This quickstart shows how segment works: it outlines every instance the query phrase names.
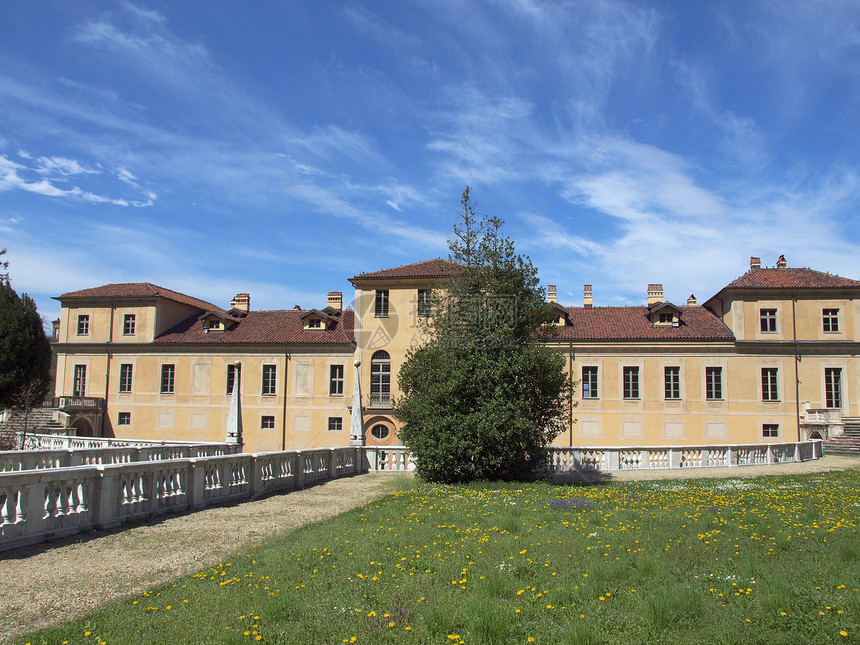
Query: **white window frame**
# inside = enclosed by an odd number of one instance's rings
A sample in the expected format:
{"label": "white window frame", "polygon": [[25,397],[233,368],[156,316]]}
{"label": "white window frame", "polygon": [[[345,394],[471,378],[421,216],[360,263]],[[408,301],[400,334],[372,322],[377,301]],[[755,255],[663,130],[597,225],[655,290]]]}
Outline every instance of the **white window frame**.
{"label": "white window frame", "polygon": [[136,333],[136,315],[133,313],[124,314],[123,323],[123,328],[122,335],[127,336],[134,336]]}
{"label": "white window frame", "polygon": [[[581,398],[586,400],[599,399],[600,386],[599,383],[599,375],[600,373],[599,366],[587,365],[581,366]],[[588,370],[593,379],[586,379],[586,370]]]}
{"label": "white window frame", "polygon": [[390,295],[389,289],[375,290],[374,315],[376,317],[389,317]]}
{"label": "white window frame", "polygon": [[775,402],[779,401],[779,367],[761,367],[761,396],[763,402]]}
{"label": "white window frame", "polygon": [[839,308],[835,307],[822,308],[822,331],[827,334],[834,333],[840,333],[839,322]]}
{"label": "white window frame", "polygon": [[133,390],[133,385],[134,363],[122,363],[120,366],[118,385],[118,393],[130,394]]}
{"label": "white window frame", "polygon": [[262,367],[261,382],[261,396],[273,396],[277,395],[277,365],[273,364],[264,364]]}
{"label": "white window frame", "polygon": [[329,396],[343,396],[344,392],[345,378],[345,366],[342,364],[333,364],[329,366]]}

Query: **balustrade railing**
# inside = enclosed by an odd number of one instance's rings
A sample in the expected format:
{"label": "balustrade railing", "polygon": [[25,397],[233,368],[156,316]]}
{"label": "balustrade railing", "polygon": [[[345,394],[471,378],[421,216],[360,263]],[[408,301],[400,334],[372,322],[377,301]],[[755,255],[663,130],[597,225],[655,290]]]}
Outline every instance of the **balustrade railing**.
{"label": "balustrade railing", "polygon": [[137,462],[160,461],[175,459],[207,457],[236,454],[241,448],[235,444],[167,444],[157,445],[72,448],[10,451],[0,451],[0,472],[69,467],[84,465],[102,465]]}
{"label": "balustrade railing", "polygon": [[[189,442],[171,441],[147,440],[95,437],[81,437],[72,435],[52,434],[28,434],[26,436],[26,449],[30,450],[47,449],[77,449],[123,447],[182,446],[187,446]],[[232,446],[232,450],[238,450],[238,446],[234,444],[202,442],[193,445],[210,446],[220,449],[224,446]]]}
{"label": "balustrade railing", "polygon": [[143,461],[0,472],[0,551],[72,534],[92,528],[110,528],[137,517],[201,509],[211,505],[254,498],[265,494],[304,486],[314,482],[366,472],[368,466],[361,457],[361,447],[347,447],[296,451],[228,454],[152,461]]}
{"label": "balustrade railing", "polygon": [[548,447],[547,468],[550,474],[592,470],[601,471],[636,470],[649,469],[725,467],[785,463],[811,460],[823,457],[823,440],[768,444],[702,446],[648,447],[567,448],[559,447]]}

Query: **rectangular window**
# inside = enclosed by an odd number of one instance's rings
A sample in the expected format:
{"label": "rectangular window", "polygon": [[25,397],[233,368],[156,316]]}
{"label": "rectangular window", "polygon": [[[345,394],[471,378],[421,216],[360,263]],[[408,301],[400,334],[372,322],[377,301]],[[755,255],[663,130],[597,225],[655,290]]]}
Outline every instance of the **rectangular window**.
{"label": "rectangular window", "polygon": [[309,329],[322,329],[322,320],[319,318],[308,318],[307,325]]}
{"label": "rectangular window", "polygon": [[118,412],[118,425],[123,425],[127,426],[131,424],[131,412]]}
{"label": "rectangular window", "polygon": [[664,312],[659,314],[659,323],[664,324],[672,323],[674,321],[674,317],[672,313]]}
{"label": "rectangular window", "polygon": [[277,379],[277,374],[276,365],[263,365],[262,380],[262,395],[276,395]]}
{"label": "rectangular window", "polygon": [[135,314],[124,314],[123,331],[123,335],[135,335],[136,318]]}
{"label": "rectangular window", "polygon": [[761,332],[777,332],[777,309],[760,309],[760,328]]}
{"label": "rectangular window", "polygon": [[389,314],[389,290],[377,290],[375,293],[375,317],[387,317]]}
{"label": "rectangular window", "polygon": [[86,372],[87,370],[86,365],[75,365],[73,388],[73,396],[79,397],[86,396]]}
{"label": "rectangular window", "polygon": [[130,393],[132,389],[133,365],[129,364],[121,364],[120,367],[119,392],[124,393]]}
{"label": "rectangular window", "polygon": [[778,368],[762,368],[761,372],[762,380],[762,401],[774,401],[779,400],[777,384],[777,380]]}
{"label": "rectangular window", "polygon": [[[227,365],[227,385],[226,392],[228,395],[232,394],[233,390],[234,383],[236,379],[237,371],[237,366],[233,365]],[[241,376],[239,376],[239,382],[236,386],[241,387]]]}
{"label": "rectangular window", "polygon": [[261,429],[275,429],[275,416],[261,416]]}
{"label": "rectangular window", "polygon": [[371,405],[381,406],[390,404],[390,374],[391,370],[390,355],[382,349],[374,353],[371,362],[371,370],[370,389]]}
{"label": "rectangular window", "polygon": [[842,408],[841,383],[841,368],[825,368],[825,396],[827,408]]}
{"label": "rectangular window", "polygon": [[77,321],[77,335],[89,335],[89,315],[79,315]]}
{"label": "rectangular window", "polygon": [[665,399],[680,399],[680,367],[676,366],[668,366],[664,368]]}
{"label": "rectangular window", "polygon": [[823,332],[838,332],[839,330],[838,316],[839,310],[837,309],[822,309],[823,325]]}
{"label": "rectangular window", "polygon": [[598,398],[598,367],[582,367],[582,398]]}
{"label": "rectangular window", "polygon": [[430,294],[429,290],[424,289],[420,289],[417,291],[418,307],[418,316],[425,317],[429,317],[431,314],[431,309]]}
{"label": "rectangular window", "polygon": [[163,364],[161,372],[161,393],[166,394],[170,394],[174,393],[175,364]]}
{"label": "rectangular window", "polygon": [[639,399],[639,367],[623,367],[623,397],[626,399]]}
{"label": "rectangular window", "polygon": [[343,422],[341,417],[328,417],[328,430],[334,432],[343,430]]}
{"label": "rectangular window", "polygon": [[330,395],[343,395],[344,387],[344,365],[330,365],[330,385],[329,389]]}
{"label": "rectangular window", "polygon": [[718,400],[723,398],[722,391],[722,367],[706,367],[706,399],[711,400]]}
{"label": "rectangular window", "polygon": [[762,424],[762,438],[778,438],[779,434],[779,424]]}

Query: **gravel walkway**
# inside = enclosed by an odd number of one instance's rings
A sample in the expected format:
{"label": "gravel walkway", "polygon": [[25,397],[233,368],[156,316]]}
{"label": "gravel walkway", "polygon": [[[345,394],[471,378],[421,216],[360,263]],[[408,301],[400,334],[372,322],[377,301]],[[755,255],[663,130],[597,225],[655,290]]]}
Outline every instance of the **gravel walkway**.
{"label": "gravel walkway", "polygon": [[[108,602],[147,590],[183,575],[196,572],[218,562],[221,557],[264,539],[285,533],[304,524],[326,519],[394,491],[396,473],[364,474],[332,481],[306,489],[232,506],[209,509],[186,515],[166,517],[154,522],[110,532],[96,531],[64,540],[0,553],[0,578],[4,587],[0,599],[0,643],[9,642],[16,634],[83,615]],[[860,457],[827,456],[820,460],[794,464],[754,467],[619,472],[593,478],[606,481],[623,480],[682,479],[713,477],[742,477],[826,472],[860,467]]]}
{"label": "gravel walkway", "polygon": [[394,473],[368,474],[331,481],[305,489],[231,506],[219,507],[179,516],[167,516],[153,522],[113,531],[95,531],[62,540],[0,553],[0,643],[7,643],[17,634],[90,613],[99,606],[122,597],[142,592],[186,574],[197,572],[219,562],[223,556],[308,523],[324,520],[394,491]]}

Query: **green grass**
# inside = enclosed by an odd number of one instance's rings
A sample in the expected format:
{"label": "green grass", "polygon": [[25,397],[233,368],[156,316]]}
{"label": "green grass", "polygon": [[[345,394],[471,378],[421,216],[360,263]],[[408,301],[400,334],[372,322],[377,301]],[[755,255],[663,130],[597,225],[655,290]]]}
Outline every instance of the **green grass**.
{"label": "green grass", "polygon": [[479,645],[637,643],[860,643],[860,470],[809,476],[558,486],[542,484],[490,484],[464,487],[427,485],[405,480],[395,494],[328,521],[307,527],[234,556],[209,569],[109,607],[88,618],[27,635],[20,643],[345,643],[462,643]]}

